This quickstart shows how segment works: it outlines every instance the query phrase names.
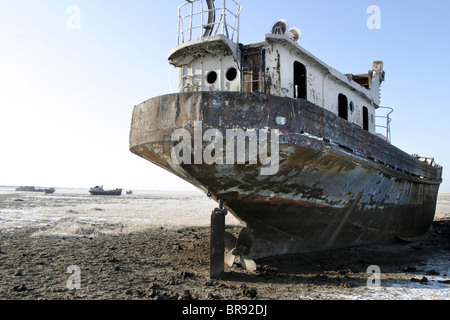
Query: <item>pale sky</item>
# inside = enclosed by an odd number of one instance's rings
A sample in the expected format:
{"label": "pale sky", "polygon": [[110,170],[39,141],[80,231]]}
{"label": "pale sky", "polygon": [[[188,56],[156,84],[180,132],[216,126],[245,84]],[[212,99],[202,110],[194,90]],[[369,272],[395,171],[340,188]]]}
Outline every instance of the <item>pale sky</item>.
{"label": "pale sky", "polygon": [[[132,0],[0,0],[0,185],[25,185],[88,188],[98,184],[111,188],[158,190],[195,190],[192,186],[130,152],[128,142],[133,106],[155,96],[170,93],[169,76],[173,80],[177,73],[167,62],[168,53],[177,45],[177,8],[183,1]],[[411,1],[373,0],[337,0],[296,1],[240,0],[243,7],[240,28],[240,42],[246,44],[263,41],[273,23],[280,19],[286,19],[291,27],[301,28],[303,36],[299,44],[326,63],[344,73],[367,73],[374,60],[383,60],[387,78],[382,87],[382,105],[393,107],[392,143],[406,152],[435,157],[436,161],[444,166],[444,180],[440,192],[450,192],[450,141],[450,104],[445,96],[450,87],[450,81],[446,70],[450,61],[449,20],[450,2],[446,0]],[[380,29],[369,29],[367,7],[377,5],[381,12]],[[79,9],[79,28],[74,29],[72,5]]]}

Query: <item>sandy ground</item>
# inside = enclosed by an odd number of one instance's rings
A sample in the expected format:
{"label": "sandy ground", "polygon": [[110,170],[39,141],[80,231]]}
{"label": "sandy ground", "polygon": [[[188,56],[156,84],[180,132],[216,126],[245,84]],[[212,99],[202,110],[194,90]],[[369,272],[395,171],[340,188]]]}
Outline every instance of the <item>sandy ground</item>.
{"label": "sandy ground", "polygon": [[[397,243],[385,246],[370,246],[262,259],[256,261],[258,268],[256,272],[249,273],[238,265],[227,269],[222,280],[209,280],[209,227],[192,227],[176,229],[156,228],[140,234],[94,237],[30,237],[37,231],[32,228],[27,228],[15,233],[2,233],[0,237],[0,299],[97,299],[106,300],[145,299],[164,300],[168,299],[233,300],[274,299],[280,300],[303,299],[449,299],[448,265],[433,265],[434,261],[448,261],[450,249],[450,220],[443,220],[434,222],[432,234],[423,241],[414,243]],[[379,265],[381,273],[381,287],[367,287],[368,276],[367,268],[371,265]],[[237,233],[240,228],[232,227],[228,231]]]}
{"label": "sandy ground", "polygon": [[[145,193],[114,198],[89,196],[86,192],[63,191],[50,195],[20,193],[3,189],[0,193],[0,300],[211,300],[215,301],[308,300],[405,300],[409,299],[450,300],[450,195],[439,196],[435,222],[428,237],[412,243],[399,242],[388,245],[358,247],[256,260],[256,272],[248,272],[237,263],[232,267],[226,267],[222,280],[209,280],[209,217],[214,204],[203,195]],[[227,215],[227,231],[237,234],[241,228],[238,222]],[[367,272],[370,265],[379,267],[379,286],[374,285],[373,274]]]}

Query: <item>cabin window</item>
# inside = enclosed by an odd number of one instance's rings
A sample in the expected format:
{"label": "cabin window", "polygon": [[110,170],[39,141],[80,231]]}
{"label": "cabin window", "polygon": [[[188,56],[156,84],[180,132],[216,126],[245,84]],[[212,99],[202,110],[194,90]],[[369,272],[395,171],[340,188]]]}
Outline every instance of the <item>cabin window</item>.
{"label": "cabin window", "polygon": [[265,66],[265,52],[263,48],[250,48],[242,50],[242,74],[241,79],[242,83],[242,87],[245,92],[265,92],[265,74],[264,70]]}
{"label": "cabin window", "polygon": [[217,80],[217,73],[218,72],[212,71],[208,73],[206,78],[209,85],[210,84],[214,84]]}
{"label": "cabin window", "polygon": [[349,105],[350,112],[354,112],[354,104],[352,100]]}
{"label": "cabin window", "polygon": [[369,131],[369,115],[368,108],[364,106],[363,109],[363,129],[367,131]]}
{"label": "cabin window", "polygon": [[348,100],[346,96],[342,94],[339,94],[338,101],[338,116],[346,120],[348,120]]}
{"label": "cabin window", "polygon": [[295,61],[294,64],[294,98],[307,99],[307,73],[305,65],[304,65],[297,61]]}
{"label": "cabin window", "polygon": [[231,82],[232,81],[236,79],[237,75],[237,69],[232,67],[233,68],[228,69],[226,73],[226,79]]}

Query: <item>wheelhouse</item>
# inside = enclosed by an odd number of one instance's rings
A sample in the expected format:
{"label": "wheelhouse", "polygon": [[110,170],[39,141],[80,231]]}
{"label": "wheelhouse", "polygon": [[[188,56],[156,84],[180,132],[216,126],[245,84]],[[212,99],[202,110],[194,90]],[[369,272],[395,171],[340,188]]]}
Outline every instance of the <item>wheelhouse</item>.
{"label": "wheelhouse", "polygon": [[178,45],[169,55],[169,62],[178,68],[178,92],[213,91],[235,91],[254,92],[296,99],[305,99],[334,113],[340,117],[376,135],[375,111],[380,107],[380,87],[385,75],[382,61],[374,61],[372,69],[365,74],[343,74],[329,66],[300,46],[301,32],[296,28],[289,28],[283,19],[273,24],[271,33],[265,35],[265,41],[248,45],[239,44],[239,23],[242,7],[234,0],[223,0],[223,6],[216,5],[220,1],[206,0],[187,1],[179,7],[178,36]]}

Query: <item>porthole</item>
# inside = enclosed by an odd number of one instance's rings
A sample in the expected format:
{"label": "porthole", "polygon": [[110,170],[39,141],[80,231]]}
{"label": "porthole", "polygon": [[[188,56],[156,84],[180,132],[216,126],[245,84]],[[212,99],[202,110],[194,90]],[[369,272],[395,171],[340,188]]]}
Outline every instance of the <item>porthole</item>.
{"label": "porthole", "polygon": [[209,85],[210,84],[214,84],[217,80],[217,73],[214,71],[212,71],[208,73],[206,79]]}
{"label": "porthole", "polygon": [[229,68],[226,73],[226,79],[231,82],[232,81],[236,79],[237,75],[237,69],[232,67],[233,68]]}
{"label": "porthole", "polygon": [[283,126],[287,124],[288,120],[286,115],[284,114],[277,114],[275,118],[275,121],[278,125]]}
{"label": "porthole", "polygon": [[354,110],[354,103],[352,102],[350,102],[349,107],[351,112],[355,111]]}

